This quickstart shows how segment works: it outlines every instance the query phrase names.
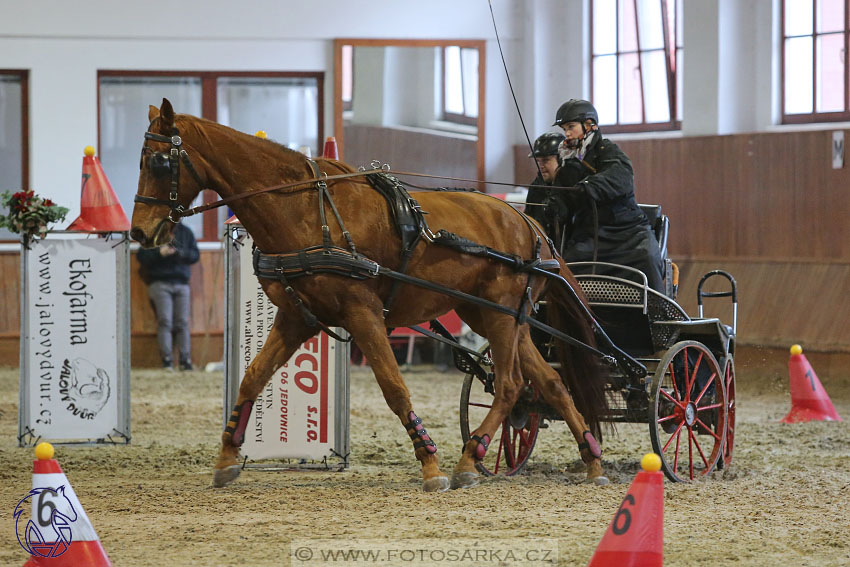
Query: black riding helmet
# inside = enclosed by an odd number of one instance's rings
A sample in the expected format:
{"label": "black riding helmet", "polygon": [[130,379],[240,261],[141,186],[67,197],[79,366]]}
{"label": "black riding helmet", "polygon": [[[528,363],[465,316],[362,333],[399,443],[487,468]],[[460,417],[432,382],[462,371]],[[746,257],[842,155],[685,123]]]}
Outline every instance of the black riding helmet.
{"label": "black riding helmet", "polygon": [[535,157],[533,158],[552,156],[557,156],[559,146],[565,138],[563,134],[552,132],[547,132],[538,137],[533,144],[532,151],[527,157]]}
{"label": "black riding helmet", "polygon": [[583,124],[588,119],[592,120],[594,124],[598,124],[598,115],[594,106],[589,101],[578,99],[571,99],[559,106],[553,126],[559,126],[571,122],[578,122]]}

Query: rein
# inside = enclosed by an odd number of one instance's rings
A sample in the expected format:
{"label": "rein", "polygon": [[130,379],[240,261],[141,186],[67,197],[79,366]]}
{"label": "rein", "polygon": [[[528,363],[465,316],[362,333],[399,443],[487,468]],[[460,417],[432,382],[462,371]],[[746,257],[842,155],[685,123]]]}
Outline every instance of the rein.
{"label": "rein", "polygon": [[[391,170],[388,164],[376,167],[379,162],[372,162],[372,169],[359,168],[359,171],[329,176],[325,174],[308,179],[286,183],[240,193],[188,209],[178,202],[179,188],[180,163],[185,165],[200,188],[199,192],[206,189],[186,150],[182,146],[183,141],[175,127],[170,137],[148,131],[144,135],[145,139],[172,144],[169,153],[158,152],[147,146],[143,147],[142,153],[148,152],[152,154],[150,166],[153,173],[158,176],[170,175],[170,188],[168,200],[143,195],[136,193],[133,201],[151,205],[164,205],[170,208],[168,220],[176,224],[183,218],[204,212],[250,196],[297,187],[302,187],[299,191],[313,188],[318,184],[329,181],[364,176],[378,173],[458,181],[469,183],[517,187],[532,187],[528,185],[425,174],[421,173]],[[580,191],[575,187],[549,186],[549,189],[572,191]],[[416,187],[420,190],[438,190],[435,188]]]}

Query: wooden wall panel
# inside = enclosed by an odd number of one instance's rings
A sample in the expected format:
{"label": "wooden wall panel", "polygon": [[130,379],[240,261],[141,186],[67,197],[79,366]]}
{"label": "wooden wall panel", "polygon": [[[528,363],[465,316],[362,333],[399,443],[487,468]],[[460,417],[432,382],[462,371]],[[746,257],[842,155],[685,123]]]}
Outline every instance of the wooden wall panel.
{"label": "wooden wall panel", "polygon": [[[368,166],[372,160],[379,160],[383,163],[389,163],[393,169],[437,175],[470,179],[477,179],[477,141],[449,135],[441,135],[411,130],[360,125],[345,125],[345,162],[353,166]],[[422,178],[411,182],[425,186],[455,186],[464,184],[458,182],[426,179]]]}
{"label": "wooden wall panel", "polygon": [[[192,313],[191,324],[193,359],[198,364],[223,360],[224,302],[224,254],[222,250],[201,250],[201,260],[192,267],[192,278],[190,283],[192,291]],[[153,309],[148,298],[146,286],[139,276],[139,265],[134,252],[130,264],[131,332],[131,353],[133,366],[158,366],[160,362],[156,344],[156,322]],[[20,323],[20,255],[16,252],[0,254],[0,269],[5,276],[4,282],[0,289],[0,364],[18,366]]]}
{"label": "wooden wall panel", "polygon": [[[850,289],[850,264],[817,262],[779,262],[752,260],[678,260],[680,271],[680,289],[678,301],[692,317],[697,315],[696,289],[699,279],[709,270],[722,269],[732,274],[738,283],[738,341],[743,344],[785,348],[798,342],[808,349],[825,351],[850,352],[850,303],[847,299],[847,293]],[[725,298],[704,299],[706,316],[716,316],[731,326],[732,316],[729,300]],[[728,289],[728,285],[720,278],[716,278],[713,285],[710,281],[704,289],[718,291]]]}
{"label": "wooden wall panel", "polygon": [[[617,141],[632,160],[635,168],[636,193],[639,202],[660,203],[671,220],[671,252],[680,257],[719,257],[785,260],[798,259],[850,262],[850,166],[836,170],[831,167],[832,130],[823,131]],[[527,183],[530,161],[524,148],[515,146],[516,183]]]}
{"label": "wooden wall panel", "polygon": [[652,140],[629,140],[618,143],[634,162],[638,201],[661,203],[672,221],[671,252],[679,256],[698,257],[704,256],[721,257],[850,261],[850,198],[850,168],[831,169],[832,131],[816,131]]}

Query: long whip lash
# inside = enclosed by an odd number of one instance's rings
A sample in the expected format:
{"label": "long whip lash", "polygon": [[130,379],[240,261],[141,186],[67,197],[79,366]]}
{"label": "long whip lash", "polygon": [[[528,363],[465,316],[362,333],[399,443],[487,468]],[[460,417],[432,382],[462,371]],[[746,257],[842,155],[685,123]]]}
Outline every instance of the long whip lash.
{"label": "long whip lash", "polygon": [[[522,116],[510,77],[500,40],[491,0],[488,0],[489,7],[493,24],[496,39],[508,83],[515,105],[523,131],[533,158],[534,156],[533,146],[531,141]],[[542,172],[535,157],[534,162],[541,180],[542,178]]]}

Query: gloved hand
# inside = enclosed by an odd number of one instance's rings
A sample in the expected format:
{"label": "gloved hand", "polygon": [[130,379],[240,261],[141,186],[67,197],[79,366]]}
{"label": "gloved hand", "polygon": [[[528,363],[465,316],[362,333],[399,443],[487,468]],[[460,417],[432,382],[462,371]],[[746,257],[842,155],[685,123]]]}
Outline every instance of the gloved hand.
{"label": "gloved hand", "polygon": [[563,221],[569,216],[569,209],[563,199],[558,198],[553,195],[548,195],[544,201],[544,206],[545,214],[548,219]]}
{"label": "gloved hand", "polygon": [[566,208],[576,211],[584,205],[586,205],[588,194],[586,190],[587,186],[583,183],[579,183],[572,189],[565,191],[562,199]]}

